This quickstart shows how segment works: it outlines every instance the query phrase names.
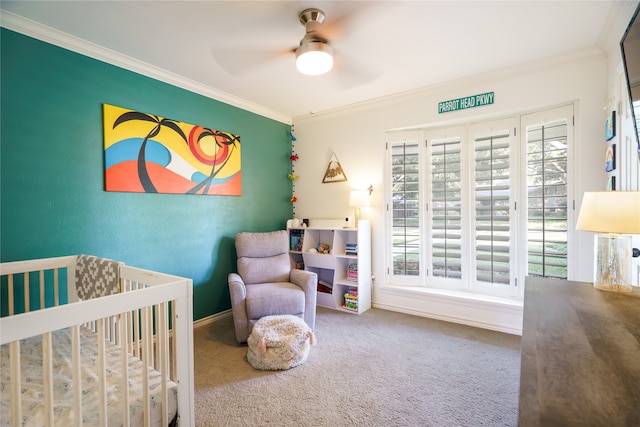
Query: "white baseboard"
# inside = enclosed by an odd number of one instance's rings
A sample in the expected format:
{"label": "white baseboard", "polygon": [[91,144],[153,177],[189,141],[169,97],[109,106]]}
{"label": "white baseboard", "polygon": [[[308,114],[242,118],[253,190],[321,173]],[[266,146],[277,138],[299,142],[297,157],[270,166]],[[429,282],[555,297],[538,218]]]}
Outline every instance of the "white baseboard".
{"label": "white baseboard", "polygon": [[523,306],[521,301],[509,300],[478,298],[468,295],[460,296],[431,292],[423,289],[391,287],[378,287],[373,307],[451,322],[517,335],[522,335]]}
{"label": "white baseboard", "polygon": [[[372,306],[376,308],[456,323],[517,335],[522,335],[522,325],[523,307],[521,301],[511,301],[507,300],[474,298],[468,295],[463,297],[434,293],[420,289],[392,287],[379,287],[376,291],[376,299]],[[230,309],[194,321],[193,325],[194,329],[210,325],[216,321],[232,316],[232,310]]]}
{"label": "white baseboard", "polygon": [[230,309],[196,320],[193,323],[193,327],[194,329],[210,325],[216,321],[217,321],[232,315],[232,311],[233,310]]}

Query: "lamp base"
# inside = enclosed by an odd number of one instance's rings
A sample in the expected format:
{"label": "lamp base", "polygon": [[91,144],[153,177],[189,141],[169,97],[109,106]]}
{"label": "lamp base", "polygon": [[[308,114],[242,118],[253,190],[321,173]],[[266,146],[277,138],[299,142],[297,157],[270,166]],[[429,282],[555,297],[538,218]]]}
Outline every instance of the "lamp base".
{"label": "lamp base", "polygon": [[362,216],[362,208],[358,207],[354,208],[354,221],[353,226],[354,228],[358,228],[358,224],[361,219],[363,219]]}
{"label": "lamp base", "polygon": [[595,250],[596,258],[594,287],[600,290],[614,292],[632,292],[631,279],[631,252],[632,254],[631,236],[627,235],[613,234],[597,234],[595,237]]}

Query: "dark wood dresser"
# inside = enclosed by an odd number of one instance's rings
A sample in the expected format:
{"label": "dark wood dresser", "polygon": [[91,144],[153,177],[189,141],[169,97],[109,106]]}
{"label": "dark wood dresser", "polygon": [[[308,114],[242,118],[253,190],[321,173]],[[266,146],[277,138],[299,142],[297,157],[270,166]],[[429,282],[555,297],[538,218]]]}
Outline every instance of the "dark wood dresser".
{"label": "dark wood dresser", "polygon": [[634,287],[632,293],[620,294],[596,290],[591,283],[527,277],[524,304],[519,407],[519,426],[640,426],[640,288]]}

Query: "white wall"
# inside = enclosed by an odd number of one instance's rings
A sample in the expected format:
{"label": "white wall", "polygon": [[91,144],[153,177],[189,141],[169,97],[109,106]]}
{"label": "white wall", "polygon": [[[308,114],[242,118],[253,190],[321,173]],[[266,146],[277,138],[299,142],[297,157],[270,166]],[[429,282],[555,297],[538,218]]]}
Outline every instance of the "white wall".
{"label": "white wall", "polygon": [[[301,157],[294,166],[299,177],[295,184],[295,211],[298,218],[338,218],[353,215],[348,203],[349,189],[363,189],[373,184],[372,206],[366,210],[372,224],[374,287],[374,306],[392,309],[516,333],[521,326],[521,313],[516,306],[492,302],[456,301],[442,294],[418,295],[405,289],[394,291],[384,287],[385,270],[383,241],[383,198],[384,134],[386,130],[417,126],[445,125],[532,111],[575,101],[577,105],[575,126],[578,162],[576,172],[576,216],[584,191],[601,191],[606,188],[604,123],[610,108],[618,111],[618,135],[614,141],[620,146],[617,171],[618,189],[640,189],[637,153],[630,147],[625,158],[622,154],[632,129],[630,119],[624,110],[626,99],[619,46],[619,41],[637,5],[637,2],[615,2],[608,20],[609,31],[600,38],[600,48],[470,78],[362,104],[308,116],[294,118],[295,150]],[[438,115],[437,102],[490,91],[495,92],[495,103],[489,106]],[[578,268],[572,279],[591,282],[593,276],[593,233],[576,232]],[[331,153],[336,154],[348,178],[348,182],[321,184]],[[640,268],[636,259],[635,270],[640,277]],[[633,246],[640,246],[637,236]]]}
{"label": "white wall", "polygon": [[[607,99],[607,59],[598,48],[587,51],[504,70],[334,111],[294,118],[295,152],[300,156],[294,167],[299,177],[295,183],[296,202],[294,206],[297,218],[338,218],[353,215],[348,205],[349,190],[353,188],[363,189],[373,184],[372,206],[367,209],[367,218],[372,221],[372,232],[374,287],[374,304],[385,306],[387,292],[377,292],[385,277],[383,241],[383,198],[384,134],[385,130],[423,125],[438,125],[504,116],[521,112],[527,112],[577,101],[576,120],[576,138],[578,153],[576,206],[578,210],[582,192],[604,190],[606,183],[604,167],[604,109]],[[493,105],[438,115],[437,102],[491,91],[495,92],[495,101]],[[577,236],[579,267],[575,280],[591,281],[593,276],[593,242],[591,234],[579,232]],[[323,184],[322,180],[332,153],[336,154],[348,178],[348,182]],[[408,311],[419,312],[422,308],[415,306]],[[496,324],[495,329],[509,329],[501,326]]]}
{"label": "white wall", "polygon": [[[631,119],[628,95],[619,44],[639,2],[634,2],[623,2],[614,4],[619,8],[616,21],[612,27],[616,29],[611,31],[603,42],[603,48],[607,54],[608,60],[607,65],[608,71],[607,90],[607,109],[617,111],[617,135],[609,142],[617,145],[616,158],[617,168],[610,174],[616,177],[618,190],[640,190],[640,159],[634,133],[634,127]],[[640,258],[634,258],[632,262],[633,273],[632,278],[634,284],[640,284]],[[633,239],[633,247],[640,248],[640,236],[636,235]]]}
{"label": "white wall", "polygon": [[[493,116],[500,116],[578,101],[576,124],[578,149],[577,192],[605,189],[604,156],[604,108],[606,101],[606,58],[596,50],[567,57],[498,72],[463,81],[454,82],[375,103],[294,119],[294,126],[296,139],[295,150],[300,157],[295,166],[299,177],[295,184],[297,200],[294,207],[298,218],[337,218],[352,215],[352,211],[348,206],[349,189],[373,185],[372,206],[367,209],[367,217],[372,220],[374,246],[373,250],[374,270],[377,283],[384,277],[382,220],[383,196],[384,132],[390,129],[455,121],[466,121]],[[492,91],[496,92],[494,105],[438,115],[437,106],[439,101]],[[590,280],[592,276],[591,263],[593,254],[592,241],[578,232],[579,259],[587,261],[581,264],[576,280]],[[332,152],[336,154],[348,178],[348,182],[323,184],[322,179]]]}

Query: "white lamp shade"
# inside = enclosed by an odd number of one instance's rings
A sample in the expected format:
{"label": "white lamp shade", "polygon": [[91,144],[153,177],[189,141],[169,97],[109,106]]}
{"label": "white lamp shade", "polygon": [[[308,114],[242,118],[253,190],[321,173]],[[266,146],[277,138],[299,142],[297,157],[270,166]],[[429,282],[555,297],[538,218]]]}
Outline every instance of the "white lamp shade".
{"label": "white lamp shade", "polygon": [[302,45],[296,50],[296,65],[298,70],[302,73],[308,75],[321,75],[331,70],[333,63],[333,52],[331,46],[325,43],[319,42],[310,42]]}
{"label": "white lamp shade", "polygon": [[635,234],[640,234],[640,191],[607,191],[605,192],[585,192],[580,210],[576,228],[580,230],[604,233]]}
{"label": "white lamp shade", "polygon": [[361,207],[365,207],[369,206],[369,192],[366,190],[352,190],[350,194],[349,206],[357,208]]}

